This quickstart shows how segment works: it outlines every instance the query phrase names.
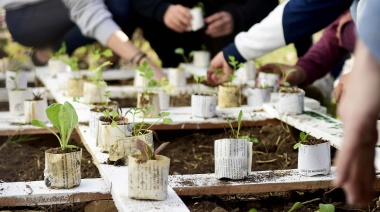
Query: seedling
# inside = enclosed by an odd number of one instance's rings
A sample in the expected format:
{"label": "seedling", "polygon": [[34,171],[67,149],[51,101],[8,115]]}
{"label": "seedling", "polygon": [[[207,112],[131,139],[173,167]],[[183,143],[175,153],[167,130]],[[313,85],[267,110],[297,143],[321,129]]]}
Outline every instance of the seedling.
{"label": "seedling", "polygon": [[195,52],[191,51],[188,56],[186,56],[183,48],[179,47],[180,48],[176,48],[174,52],[175,52],[175,54],[181,55],[185,63],[190,63],[192,57],[193,57],[194,53]]}
{"label": "seedling", "polygon": [[200,94],[200,84],[205,81],[206,77],[204,76],[193,75],[193,78],[197,85],[197,93]]}
{"label": "seedling", "polygon": [[[95,61],[95,64],[90,64],[90,69],[91,69],[97,64],[96,62],[100,60],[102,56],[106,58],[111,58],[109,57],[113,56],[113,53],[111,49],[108,49],[108,48],[103,51],[101,51],[101,49],[96,47],[92,45],[90,45],[89,48],[90,53],[92,57],[93,61]],[[110,63],[109,65],[111,65]]]}
{"label": "seedling", "polygon": [[[335,212],[335,206],[331,204],[324,204],[320,203],[319,206],[319,210],[316,212]],[[293,212],[297,210],[303,205],[306,203],[307,203],[311,202],[309,201],[305,202],[302,202],[304,203],[298,202],[297,202],[291,207],[292,208],[287,211],[289,212]]]}
{"label": "seedling", "polygon": [[67,58],[63,60],[63,62],[70,66],[71,70],[71,71],[75,72],[79,70],[79,66],[78,59],[77,57],[69,57],[71,58]]}
{"label": "seedling", "polygon": [[54,59],[60,59],[66,54],[66,50],[67,50],[65,42],[64,41],[61,45],[60,49],[57,51],[51,54],[51,58]]}
{"label": "seedling", "polygon": [[[152,92],[148,89],[155,87],[161,87],[162,85],[162,84],[154,79],[153,80],[154,74],[153,69],[149,66],[148,62],[144,61],[143,64],[142,64],[137,68],[140,73],[140,76],[144,78],[144,93],[147,94]],[[164,82],[163,80],[162,82]]]}
{"label": "seedling", "polygon": [[9,136],[7,140],[6,140],[2,146],[0,146],[0,151],[4,148],[5,148],[10,145],[15,144],[21,144],[21,143],[34,141],[40,139],[39,137],[36,137],[32,135],[24,135],[21,133],[21,129],[19,130],[18,130],[13,134]]}
{"label": "seedling", "polygon": [[35,92],[37,93],[33,92],[32,91],[33,99],[31,99],[35,101],[42,100],[43,100],[42,94],[43,96],[44,92]]}
{"label": "seedling", "polygon": [[165,142],[163,143],[153,152],[151,148],[148,144],[143,141],[139,139],[137,139],[136,142],[136,147],[141,153],[141,154],[139,159],[143,161],[152,160],[156,160],[155,156],[164,149],[166,148],[166,146],[171,142]]}
{"label": "seedling", "polygon": [[284,70],[281,64],[277,63],[274,63],[280,68],[281,72],[281,73],[283,77],[283,86],[288,87],[290,87],[291,86],[289,82],[287,82],[287,79],[290,74],[296,71],[296,69],[294,69]]}
{"label": "seedling", "polygon": [[[244,64],[237,61],[234,56],[228,56],[229,60],[228,62],[233,68],[233,72],[232,74],[228,76],[227,80],[228,81],[223,84],[225,86],[230,86],[232,85],[232,81],[236,78],[235,72],[236,72],[238,68],[240,68],[244,66]],[[221,77],[225,75],[225,74],[222,69],[213,69],[212,71],[216,73],[218,77]]]}
{"label": "seedling", "polygon": [[105,62],[96,68],[92,70],[91,71],[96,74],[94,75],[96,76],[90,77],[90,79],[97,87],[99,96],[100,96],[101,103],[108,103],[108,97],[104,102],[103,100],[101,92],[100,87],[103,82],[105,82],[103,78],[102,72],[102,68],[111,64],[112,64],[111,62],[107,61]]}
{"label": "seedling", "polygon": [[67,149],[78,148],[74,145],[68,145],[71,134],[73,130],[76,126],[78,122],[78,116],[73,106],[68,102],[63,103],[65,104],[60,104],[56,103],[49,106],[46,110],[46,114],[48,118],[53,125],[59,132],[59,136],[49,127],[43,122],[39,120],[32,120],[32,125],[43,128],[49,130],[52,134],[56,136],[60,144],[62,152],[67,152]]}
{"label": "seedling", "polygon": [[242,139],[246,139],[250,142],[254,143],[258,143],[258,142],[257,138],[251,138],[248,136],[243,136],[239,135],[240,131],[241,125],[242,120],[243,112],[241,109],[238,116],[238,127],[236,131],[235,130],[232,125],[232,124],[228,118],[226,120],[229,125],[231,129],[232,136],[230,138]]}
{"label": "seedling", "polygon": [[306,133],[302,132],[300,134],[300,142],[296,143],[293,147],[294,149],[298,149],[301,144],[301,143],[305,143],[307,142],[307,138],[309,134],[310,133],[304,134]]}

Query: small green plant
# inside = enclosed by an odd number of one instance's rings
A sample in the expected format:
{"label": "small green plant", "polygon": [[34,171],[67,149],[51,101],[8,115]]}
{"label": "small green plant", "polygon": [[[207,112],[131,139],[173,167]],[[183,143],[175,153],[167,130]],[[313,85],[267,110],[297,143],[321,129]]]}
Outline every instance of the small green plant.
{"label": "small green plant", "polygon": [[[105,82],[103,78],[103,73],[102,71],[103,67],[107,66],[113,63],[110,63],[112,62],[106,61],[99,66],[92,70],[90,71],[96,74],[94,76],[90,77],[90,79],[97,87],[98,93],[100,97],[101,103],[104,104],[108,104],[108,98],[105,98],[105,101],[103,101],[103,96],[102,96],[100,88],[101,88],[101,85],[105,84]],[[108,94],[109,96],[109,93]]]}
{"label": "small green plant", "polygon": [[282,64],[276,63],[275,64],[280,68],[283,79],[283,86],[285,87],[289,87],[291,86],[289,82],[287,82],[287,79],[290,74],[298,70],[294,69],[284,70]]}
{"label": "small green plant", "polygon": [[[236,77],[235,72],[236,74],[237,69],[238,69],[244,66],[244,64],[237,61],[234,56],[230,56],[228,57],[229,59],[228,64],[230,64],[233,68],[233,73],[228,76],[227,80],[228,81],[223,84],[225,86],[232,86],[232,82]],[[225,75],[225,74],[222,69],[218,68],[219,69],[213,69],[212,71],[216,73],[218,77],[221,77]]]}
{"label": "small green plant", "polygon": [[[105,60],[100,58],[104,57],[106,58],[106,60],[112,56],[113,56],[113,53],[111,49],[108,49],[108,48],[102,51],[101,48],[98,47],[93,45],[88,45],[89,55],[91,59],[89,61],[89,65],[90,69],[92,69],[96,67],[100,62],[104,61]],[[111,65],[110,63],[109,65]]]}
{"label": "small green plant", "polygon": [[154,74],[153,70],[149,65],[147,61],[145,61],[136,69],[140,72],[140,76],[144,78],[144,87],[145,85],[144,92],[146,94],[151,93],[151,91],[150,89],[154,87],[160,87],[163,85],[160,83],[165,83],[165,81],[158,82],[157,80],[153,79],[154,78]]}
{"label": "small green plant", "polygon": [[0,146],[0,151],[10,145],[17,144],[21,144],[25,142],[29,142],[34,141],[39,139],[41,138],[31,135],[23,135],[21,131],[22,131],[21,127],[20,125],[20,129],[15,132],[14,134],[10,135],[6,141],[4,142],[2,146]]}
{"label": "small green plant", "polygon": [[165,142],[160,145],[155,151],[152,151],[151,147],[146,143],[143,141],[139,139],[137,139],[136,142],[136,147],[141,153],[139,159],[143,161],[152,160],[156,160],[156,158],[155,156],[164,149],[166,148],[166,146],[171,142]]}
{"label": "small green plant", "polygon": [[60,49],[57,51],[51,54],[51,58],[54,59],[60,59],[66,54],[66,50],[67,50],[65,42],[64,41],[61,45]]}
{"label": "small green plant", "polygon": [[200,94],[200,84],[206,80],[206,77],[204,76],[193,75],[193,78],[197,85],[197,93]]}
{"label": "small green plant", "polygon": [[76,57],[68,57],[70,58],[63,59],[63,62],[70,66],[71,70],[72,71],[74,72],[79,71],[79,65],[78,58]]}
{"label": "small green plant", "polygon": [[190,63],[192,58],[194,54],[194,53],[195,52],[191,51],[188,56],[186,56],[183,48],[179,47],[180,48],[176,48],[174,52],[175,52],[175,54],[181,55],[185,63]]}
{"label": "small green plant", "polygon": [[241,136],[240,134],[241,124],[242,120],[243,112],[241,109],[238,116],[238,127],[236,131],[235,130],[232,125],[232,124],[228,118],[226,120],[229,125],[231,129],[231,134],[233,135],[229,137],[231,138],[242,139],[246,139],[250,142],[254,143],[258,143],[258,139],[256,138],[252,138],[248,136]]}
{"label": "small green plant", "polygon": [[[335,212],[335,206],[331,204],[324,204],[320,203],[319,206],[319,210],[316,212]],[[303,206],[301,205],[303,205],[310,202],[311,201],[306,201],[308,202],[302,202],[304,203],[298,202],[297,202],[287,211],[289,212],[293,212],[297,210]]]}
{"label": "small green plant", "polygon": [[59,141],[62,151],[66,153],[67,149],[78,148],[73,145],[68,145],[69,140],[72,132],[76,126],[78,122],[78,116],[73,106],[68,102],[63,103],[65,104],[60,104],[56,103],[49,106],[46,110],[46,114],[48,118],[53,125],[58,131],[59,135],[55,132],[43,122],[39,120],[32,120],[32,125],[46,129],[56,136]]}
{"label": "small green plant", "polygon": [[310,133],[304,134],[306,133],[302,132],[300,134],[300,142],[298,142],[292,147],[295,149],[300,148],[298,147],[302,144],[300,143],[304,143],[307,142],[307,138],[309,134]]}

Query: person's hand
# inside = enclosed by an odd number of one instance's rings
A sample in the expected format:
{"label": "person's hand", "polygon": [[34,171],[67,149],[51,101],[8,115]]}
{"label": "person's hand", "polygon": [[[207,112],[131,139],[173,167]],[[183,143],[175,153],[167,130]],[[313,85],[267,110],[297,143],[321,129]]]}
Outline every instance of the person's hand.
{"label": "person's hand", "polygon": [[206,34],[212,37],[220,37],[229,35],[233,32],[234,28],[234,25],[233,18],[230,13],[223,11],[221,12],[217,12],[210,16],[205,19],[205,23],[208,24],[207,31],[206,29]]}
{"label": "person's hand", "polygon": [[163,19],[166,26],[171,29],[179,33],[187,32],[191,26],[191,23],[192,17],[190,13],[190,9],[181,5],[177,4],[178,5],[173,5],[169,6],[169,7],[165,13]]}
{"label": "person's hand", "polygon": [[348,80],[349,74],[345,74],[343,75],[339,78],[339,82],[337,86],[334,89],[334,95],[336,103],[340,103],[339,102],[344,91],[344,87]]}
{"label": "person's hand", "polygon": [[281,75],[280,84],[283,84],[284,82],[284,77],[280,67],[279,68],[279,64],[285,72],[290,70],[293,69],[297,70],[289,74],[286,80],[289,84],[293,86],[301,84],[305,80],[306,76],[305,71],[304,69],[298,66],[291,66],[283,64],[280,64],[270,63],[261,67],[256,71],[260,72],[264,72],[268,70],[270,70],[274,72],[274,73],[278,73]]}
{"label": "person's hand", "polygon": [[225,82],[227,82],[228,78],[233,72],[233,71],[229,66],[225,60],[223,54],[223,52],[219,52],[212,60],[207,74],[207,78],[204,84],[210,86],[216,86],[221,84]]}

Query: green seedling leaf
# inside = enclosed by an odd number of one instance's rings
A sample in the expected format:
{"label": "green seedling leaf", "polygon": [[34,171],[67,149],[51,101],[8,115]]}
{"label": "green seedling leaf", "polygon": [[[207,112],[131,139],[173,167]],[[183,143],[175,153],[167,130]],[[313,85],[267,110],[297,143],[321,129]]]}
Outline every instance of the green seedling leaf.
{"label": "green seedling leaf", "polygon": [[290,83],[286,82],[284,82],[283,85],[287,87],[291,86],[290,85]]}
{"label": "green seedling leaf", "polygon": [[118,125],[116,121],[112,120],[111,125],[111,127],[117,127],[117,125]]}
{"label": "green seedling leaf", "polygon": [[110,112],[107,108],[104,112],[103,110],[103,115],[107,117],[110,117]]}
{"label": "green seedling leaf", "polygon": [[170,115],[170,112],[162,112],[161,115],[161,117],[166,117]]}
{"label": "green seedling leaf", "polygon": [[330,204],[321,204],[323,203],[319,204],[319,212],[335,212],[335,208],[334,205]]}
{"label": "green seedling leaf", "polygon": [[301,143],[297,142],[293,147],[293,149],[298,149],[300,147]]}
{"label": "green seedling leaf", "polygon": [[155,155],[159,154],[159,152],[160,152],[167,147],[170,143],[171,142],[165,142],[161,144],[154,152]]}
{"label": "green seedling leaf", "polygon": [[67,145],[66,147],[70,149],[79,148],[77,146],[73,145]]}
{"label": "green seedling leaf", "polygon": [[292,212],[295,211],[302,206],[301,202],[296,202],[291,208],[288,212]]}
{"label": "green seedling leaf", "polygon": [[243,113],[241,109],[238,116],[238,129],[236,133],[236,137],[239,138],[239,134],[241,126],[242,117]]}
{"label": "green seedling leaf", "polygon": [[227,120],[226,120],[229,125],[231,129],[232,135],[232,137],[236,137],[234,129],[229,119],[227,117]]}
{"label": "green seedling leaf", "polygon": [[252,208],[247,212],[258,212],[258,210],[254,208]]}
{"label": "green seedling leaf", "polygon": [[259,143],[258,139],[256,138],[248,138],[248,141],[252,143]]}
{"label": "green seedling leaf", "polygon": [[106,57],[110,57],[113,56],[113,53],[111,49],[105,49],[102,54],[102,55]]}
{"label": "green seedling leaf", "polygon": [[300,133],[300,138],[302,142],[305,142],[309,133],[306,134],[303,132]]}
{"label": "green seedling leaf", "polygon": [[163,123],[168,124],[172,123],[172,119],[170,118],[164,118],[163,121]]}
{"label": "green seedling leaf", "polygon": [[32,120],[31,124],[34,126],[39,127],[46,129],[52,133],[52,134],[56,136],[60,143],[61,143],[60,138],[54,131],[43,122],[39,120]]}
{"label": "green seedling leaf", "polygon": [[184,53],[184,49],[182,48],[176,48],[174,52],[175,52],[175,54],[183,55]]}
{"label": "green seedling leaf", "polygon": [[115,110],[113,110],[112,113],[112,117],[115,118],[119,115],[117,111]]}

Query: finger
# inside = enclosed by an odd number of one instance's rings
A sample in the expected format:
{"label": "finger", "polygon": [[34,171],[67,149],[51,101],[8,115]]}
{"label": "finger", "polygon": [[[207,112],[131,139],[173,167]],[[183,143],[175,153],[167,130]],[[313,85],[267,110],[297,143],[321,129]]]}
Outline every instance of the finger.
{"label": "finger", "polygon": [[178,24],[180,24],[182,27],[187,29],[188,28],[191,26],[191,19],[192,19],[190,14],[188,14],[185,12],[179,12],[175,14],[176,17],[175,18]]}
{"label": "finger", "polygon": [[339,83],[334,90],[334,95],[336,103],[340,103],[338,102],[340,101],[343,90],[343,85],[340,83]]}
{"label": "finger", "polygon": [[216,21],[211,24],[207,27],[206,34],[212,35],[211,34],[215,35],[220,34],[221,31],[223,31],[223,28],[226,23],[225,22],[223,19],[220,19]]}
{"label": "finger", "polygon": [[180,6],[178,10],[178,13],[182,14],[180,15],[189,20],[193,19],[192,18],[191,13],[190,14],[190,9],[186,7]]}
{"label": "finger", "polygon": [[262,66],[256,71],[261,72],[268,70],[273,70],[278,73],[282,72],[281,71],[279,66],[273,63],[270,63]]}
{"label": "finger", "polygon": [[216,13],[212,15],[206,18],[205,17],[205,22],[206,24],[210,24],[216,21],[217,20],[222,18],[222,14],[220,13]]}
{"label": "finger", "polygon": [[334,180],[334,184],[337,186],[343,186],[343,185],[346,181],[348,179],[349,173],[348,169],[350,162],[350,156],[345,153],[344,150],[339,150],[337,154],[336,159],[334,162],[336,166],[337,170],[336,171],[336,179]]}
{"label": "finger", "polygon": [[188,27],[189,26],[182,22],[181,21],[179,18],[173,18],[170,22],[173,29],[178,32],[183,32],[187,31]]}

